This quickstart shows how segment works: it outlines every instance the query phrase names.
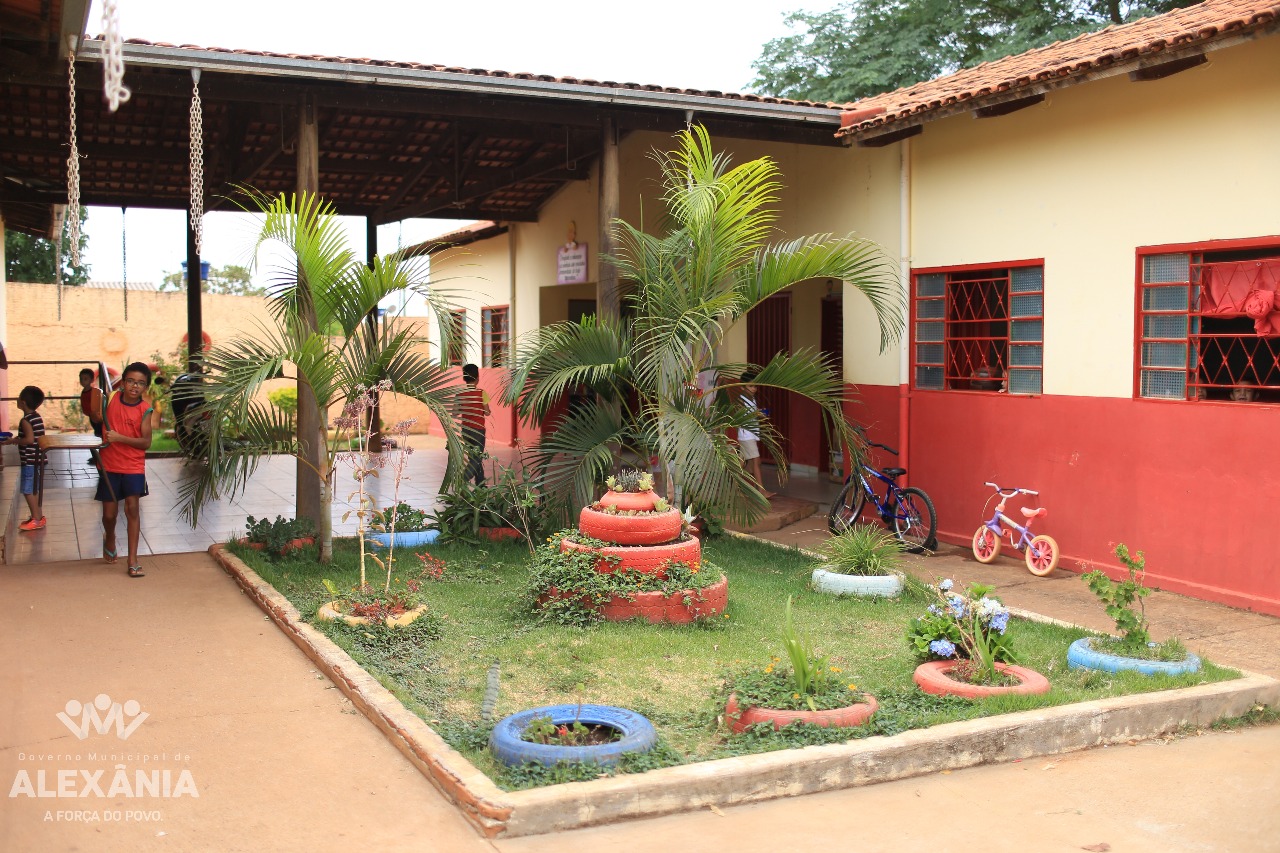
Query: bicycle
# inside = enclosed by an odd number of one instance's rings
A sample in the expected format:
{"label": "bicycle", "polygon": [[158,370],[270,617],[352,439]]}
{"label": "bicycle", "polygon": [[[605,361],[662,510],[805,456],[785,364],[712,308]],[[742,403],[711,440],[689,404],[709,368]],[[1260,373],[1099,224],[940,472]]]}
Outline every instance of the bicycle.
{"label": "bicycle", "polygon": [[[828,529],[833,535],[846,531],[858,520],[869,498],[884,525],[893,529],[895,535],[912,554],[937,548],[937,533],[936,512],[933,502],[923,490],[915,487],[900,488],[897,483],[898,478],[906,474],[906,469],[894,467],[875,469],[863,463],[847,477],[841,491],[833,503],[828,515]],[[868,474],[884,484],[884,499],[878,495],[867,478]],[[881,448],[896,456],[897,450],[883,444],[867,442],[867,446]]]}
{"label": "bicycle", "polygon": [[[1052,573],[1059,563],[1060,551],[1055,539],[1046,534],[1032,535],[1029,527],[1035,519],[1047,516],[1047,508],[1041,507],[1034,509],[1020,506],[1020,510],[1026,521],[1026,525],[1020,525],[1004,513],[1008,500],[1019,495],[1039,496],[1037,491],[1018,488],[1006,491],[995,483],[985,482],[986,486],[992,487],[1000,498],[992,518],[979,527],[973,536],[972,549],[975,557],[980,563],[991,564],[1000,554],[1003,536],[1007,533],[1010,545],[1019,551],[1025,550],[1025,559],[1028,570],[1035,576],[1044,577]],[[1001,529],[1002,523],[1007,526],[1008,530]],[[1019,537],[1015,542],[1015,532]]]}

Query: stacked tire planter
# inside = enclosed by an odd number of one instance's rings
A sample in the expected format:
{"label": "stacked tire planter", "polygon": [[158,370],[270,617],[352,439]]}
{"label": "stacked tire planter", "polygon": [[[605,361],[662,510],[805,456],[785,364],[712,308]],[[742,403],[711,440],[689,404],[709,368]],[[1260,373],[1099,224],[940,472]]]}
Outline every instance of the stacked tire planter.
{"label": "stacked tire planter", "polygon": [[[652,490],[644,492],[607,492],[595,505],[584,508],[580,515],[578,530],[584,536],[607,543],[605,547],[591,547],[566,538],[561,541],[561,551],[586,551],[600,554],[595,571],[608,573],[626,570],[662,577],[669,560],[695,564],[701,561],[701,542],[696,538],[681,539],[682,516],[679,510],[654,511],[658,497]],[[668,594],[661,592],[638,592],[614,596],[597,608],[606,621],[623,621],[638,618],[654,623],[684,624],[723,612],[727,606],[727,577],[705,589],[687,589]],[[643,515],[624,515],[606,512],[608,506],[623,512],[631,510],[647,513]]]}

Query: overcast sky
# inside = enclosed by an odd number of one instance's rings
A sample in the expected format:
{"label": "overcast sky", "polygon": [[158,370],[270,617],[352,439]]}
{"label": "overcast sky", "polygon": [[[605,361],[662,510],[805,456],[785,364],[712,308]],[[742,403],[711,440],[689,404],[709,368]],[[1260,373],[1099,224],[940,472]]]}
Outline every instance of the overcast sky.
{"label": "overcast sky", "polygon": [[[783,15],[800,8],[817,10],[833,6],[836,0],[751,0],[734,4],[704,0],[644,0],[634,3],[584,3],[571,8],[556,4],[491,0],[477,4],[424,2],[420,0],[306,0],[218,0],[209,3],[174,0],[118,0],[122,37],[177,44],[396,60],[722,91],[747,91],[754,76],[751,66],[767,40],[786,34]],[[186,258],[183,212],[130,209],[127,214],[127,272],[129,281],[156,281]],[[89,208],[91,278],[99,280],[122,280],[121,211],[117,208]],[[223,213],[206,216],[204,258],[215,266],[247,263],[253,232],[242,215]],[[380,248],[409,244],[452,229],[456,221],[417,220],[379,229]],[[102,33],[102,0],[93,0],[87,30],[90,35]],[[364,221],[354,219],[349,227],[354,251],[364,256]]]}

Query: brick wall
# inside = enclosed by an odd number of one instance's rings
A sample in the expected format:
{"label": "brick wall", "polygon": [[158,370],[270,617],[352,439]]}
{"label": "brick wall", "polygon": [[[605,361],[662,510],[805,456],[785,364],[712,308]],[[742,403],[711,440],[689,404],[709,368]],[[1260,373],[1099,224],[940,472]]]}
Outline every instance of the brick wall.
{"label": "brick wall", "polygon": [[[186,293],[133,290],[128,291],[128,321],[125,317],[123,290],[75,287],[63,287],[61,319],[58,314],[58,289],[55,285],[6,282],[4,286],[7,332],[3,341],[9,361],[39,360],[80,361],[85,365],[12,365],[8,372],[9,395],[16,396],[23,386],[33,384],[53,395],[79,395],[78,374],[80,367],[99,360],[117,369],[132,361],[152,362],[157,352],[170,362],[186,331]],[[270,318],[264,297],[203,294],[202,299],[203,327],[216,345],[241,333],[248,334]],[[426,408],[415,401],[395,399],[384,406],[383,418],[387,423],[418,416],[417,432],[426,431]],[[62,401],[49,401],[41,411],[50,426],[63,425]],[[5,404],[12,425],[21,417],[13,403]]]}

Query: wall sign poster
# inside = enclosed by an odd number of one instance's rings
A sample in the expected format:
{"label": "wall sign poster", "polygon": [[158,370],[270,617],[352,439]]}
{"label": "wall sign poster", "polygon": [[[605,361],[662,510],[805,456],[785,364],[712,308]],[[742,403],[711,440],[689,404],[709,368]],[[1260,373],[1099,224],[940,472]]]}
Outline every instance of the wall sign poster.
{"label": "wall sign poster", "polygon": [[581,284],[588,282],[588,257],[587,244],[572,241],[559,247],[557,254],[557,284]]}

